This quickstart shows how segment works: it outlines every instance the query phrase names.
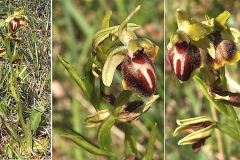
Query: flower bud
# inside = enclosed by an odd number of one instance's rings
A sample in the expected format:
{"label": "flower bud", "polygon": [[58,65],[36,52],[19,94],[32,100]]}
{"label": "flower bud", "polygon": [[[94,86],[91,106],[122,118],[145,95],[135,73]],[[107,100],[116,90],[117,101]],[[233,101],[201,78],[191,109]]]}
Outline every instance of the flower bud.
{"label": "flower bud", "polygon": [[157,80],[156,77],[155,68],[153,63],[149,57],[145,54],[143,48],[142,50],[137,50],[134,54],[133,52],[132,57],[131,57],[127,54],[122,64],[121,68],[121,72],[123,76],[123,82],[122,82],[124,89],[131,90],[132,90],[138,93],[139,95],[148,97],[153,95],[156,89]]}
{"label": "flower bud", "polygon": [[9,22],[9,25],[12,31],[16,31],[20,25],[20,23],[18,19],[14,18]]}
{"label": "flower bud", "polygon": [[187,81],[191,76],[194,70],[201,66],[201,58],[200,51],[196,46],[186,42],[187,41],[183,41],[175,44],[169,51],[167,56],[167,60],[168,60],[171,66],[176,77],[181,81]]}
{"label": "flower bud", "polygon": [[210,93],[214,99],[223,103],[226,104],[232,105],[236,107],[240,107],[240,93],[234,93],[227,91],[223,91],[220,89],[210,88],[209,93],[210,91]]}
{"label": "flower bud", "polygon": [[127,107],[120,113],[118,115],[118,120],[122,121],[123,122],[128,122],[130,123],[135,121],[138,120],[143,112],[142,111],[143,106],[144,102],[140,101],[134,101],[129,103],[128,103]]}
{"label": "flower bud", "polygon": [[94,127],[100,125],[104,119],[108,117],[111,113],[112,112],[107,109],[103,110],[101,110],[91,115],[87,116],[87,118],[85,120],[85,126],[88,127]]}
{"label": "flower bud", "polygon": [[211,136],[211,134],[213,131],[216,125],[215,121],[210,118],[206,116],[201,116],[203,117],[188,118],[190,119],[181,120],[177,120],[177,124],[180,126],[176,128],[173,134],[175,136],[182,133],[187,134],[189,134],[178,142],[178,145],[192,144],[192,147],[195,153],[199,151],[204,144],[206,139]]}

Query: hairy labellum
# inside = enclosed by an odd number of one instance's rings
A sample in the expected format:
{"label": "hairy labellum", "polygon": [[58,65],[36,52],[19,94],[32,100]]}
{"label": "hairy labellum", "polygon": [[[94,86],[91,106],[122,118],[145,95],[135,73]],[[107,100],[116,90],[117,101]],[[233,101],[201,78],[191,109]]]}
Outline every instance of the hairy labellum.
{"label": "hairy labellum", "polygon": [[227,63],[231,63],[230,64],[238,60],[235,56],[236,56],[237,48],[235,42],[231,40],[223,40],[220,34],[220,32],[215,32],[208,36],[208,37],[214,45],[214,46],[216,50],[216,56],[214,60],[212,57],[208,56],[208,61],[206,62],[210,65],[209,66],[215,69],[217,69],[223,66]]}
{"label": "hairy labellum", "polygon": [[10,27],[12,31],[16,31],[20,24],[18,19],[15,18],[13,19],[9,22]]}
{"label": "hairy labellum", "polygon": [[216,49],[216,57],[217,59],[222,58],[226,60],[226,61],[230,61],[234,56],[234,55],[237,50],[237,48],[235,44],[232,40],[222,40],[224,41],[220,42]]}
{"label": "hairy labellum", "polygon": [[133,57],[129,57],[127,54],[122,64],[121,68],[121,72],[123,76],[123,87],[126,89],[135,91],[140,95],[148,97],[153,95],[156,89],[156,86],[157,82],[155,70],[153,62],[150,59],[143,51],[144,50],[137,50],[133,55]]}
{"label": "hairy labellum", "polygon": [[201,63],[201,59],[200,50],[195,46],[189,43],[189,44],[185,41],[184,41],[180,43],[176,43],[169,51],[167,57],[167,59],[169,62],[176,77],[181,81],[186,81],[190,78],[192,73],[196,68],[200,67]]}

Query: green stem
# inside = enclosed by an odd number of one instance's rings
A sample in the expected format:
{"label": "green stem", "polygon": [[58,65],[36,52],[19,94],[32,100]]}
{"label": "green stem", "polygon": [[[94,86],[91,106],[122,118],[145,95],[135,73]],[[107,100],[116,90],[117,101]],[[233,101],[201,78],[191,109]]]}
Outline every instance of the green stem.
{"label": "green stem", "polygon": [[220,130],[222,132],[226,134],[234,139],[239,142],[240,142],[240,134],[236,129],[232,127],[227,125],[228,124],[222,124],[218,122],[216,122],[216,128]]}
{"label": "green stem", "polygon": [[30,152],[32,147],[32,136],[30,131],[24,120],[23,113],[23,107],[21,102],[19,89],[17,84],[17,80],[13,65],[11,62],[12,55],[11,57],[10,41],[9,43],[8,41],[7,49],[8,61],[10,64],[11,75],[10,76],[10,85],[12,93],[17,105],[18,114],[20,123],[22,127],[24,135],[24,139],[26,140],[27,144],[27,152]]}
{"label": "green stem", "polygon": [[19,89],[17,84],[17,80],[16,78],[14,69],[12,63],[10,63],[11,71],[11,83],[12,81],[11,87],[13,87],[13,91],[15,91],[14,96],[15,102],[16,100],[17,105],[19,120],[23,130],[25,140],[27,141],[27,151],[30,152],[30,150],[32,147],[32,136],[28,129],[28,127],[25,122],[24,120],[23,113],[23,108],[20,97]]}
{"label": "green stem", "polygon": [[[240,135],[240,122],[237,114],[233,106],[229,105],[226,105],[226,106],[228,113],[229,116],[228,117],[234,126],[235,128],[238,132]],[[225,74],[225,67],[223,67],[220,69],[220,73],[221,85],[223,90],[227,90],[227,80]]]}
{"label": "green stem", "polygon": [[[214,100],[209,94],[206,87],[204,86],[206,86],[202,80],[196,75],[193,78],[194,80],[198,86],[202,91],[205,96],[214,106],[218,111],[222,113],[231,121],[235,128],[238,132],[239,134],[240,132],[240,122],[235,110],[234,109],[233,107],[229,105],[225,105],[221,103]],[[224,79],[222,82],[226,83],[226,82]],[[226,84],[220,84],[223,86]]]}
{"label": "green stem", "polygon": [[206,84],[200,79],[200,77],[196,75],[193,78],[193,79],[197,85],[201,90],[206,98],[211,102],[218,111],[222,113],[226,116],[228,117],[229,116],[228,113],[226,106],[214,100],[209,94],[206,87],[205,88]]}

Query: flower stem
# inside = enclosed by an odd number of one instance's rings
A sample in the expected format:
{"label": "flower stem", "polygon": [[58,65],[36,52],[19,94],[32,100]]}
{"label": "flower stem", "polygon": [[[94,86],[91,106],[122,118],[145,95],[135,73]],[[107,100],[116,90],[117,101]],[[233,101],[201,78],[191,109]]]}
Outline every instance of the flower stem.
{"label": "flower stem", "polygon": [[195,75],[193,78],[193,79],[198,87],[200,88],[204,95],[214,106],[218,111],[222,113],[226,116],[228,117],[229,116],[228,113],[226,106],[214,100],[209,94],[207,90],[206,86],[202,80],[201,80],[199,76]]}

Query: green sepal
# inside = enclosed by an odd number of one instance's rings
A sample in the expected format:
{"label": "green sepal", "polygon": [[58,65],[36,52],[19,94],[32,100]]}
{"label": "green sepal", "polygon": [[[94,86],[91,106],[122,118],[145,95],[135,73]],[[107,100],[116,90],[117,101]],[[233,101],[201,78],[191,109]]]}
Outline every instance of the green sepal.
{"label": "green sepal", "polygon": [[135,13],[139,10],[141,6],[140,5],[134,9],[129,15],[120,25],[118,29],[118,33],[119,39],[124,45],[127,45],[130,39],[135,39],[137,38],[134,32],[128,29],[127,26],[128,21],[132,18]]}
{"label": "green sepal", "polygon": [[192,40],[197,41],[200,39],[204,38],[204,37],[212,32],[213,32],[213,28],[204,24],[200,23],[193,23],[195,24],[188,25],[186,31],[187,34]]}
{"label": "green sepal", "polygon": [[[94,37],[93,39],[92,46],[94,51],[96,52],[96,47],[100,45],[100,43],[102,43],[105,39],[109,37],[109,35],[116,36],[118,36],[118,31],[119,25],[117,26],[115,26],[103,29],[95,33],[93,37]],[[128,31],[134,31],[140,28],[141,28],[141,26],[133,23],[127,23],[127,27]]]}
{"label": "green sepal", "polygon": [[102,22],[102,29],[108,28],[109,27],[109,23],[112,13],[112,11],[110,10],[108,11],[107,12]]}
{"label": "green sepal", "polygon": [[176,14],[177,21],[178,27],[178,29],[182,30],[186,30],[185,29],[190,23],[190,18],[187,12],[183,10],[178,8]]}
{"label": "green sepal", "polygon": [[104,85],[109,87],[111,84],[113,80],[114,74],[117,67],[124,59],[127,52],[127,48],[125,46],[122,46],[115,48],[109,55],[103,67],[102,76],[102,80]]}

